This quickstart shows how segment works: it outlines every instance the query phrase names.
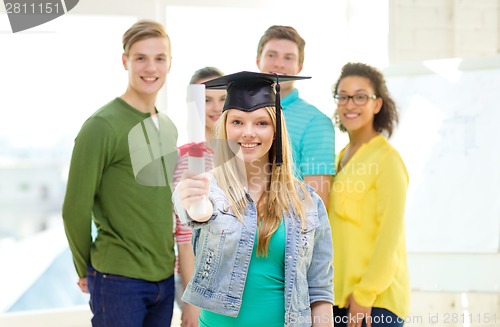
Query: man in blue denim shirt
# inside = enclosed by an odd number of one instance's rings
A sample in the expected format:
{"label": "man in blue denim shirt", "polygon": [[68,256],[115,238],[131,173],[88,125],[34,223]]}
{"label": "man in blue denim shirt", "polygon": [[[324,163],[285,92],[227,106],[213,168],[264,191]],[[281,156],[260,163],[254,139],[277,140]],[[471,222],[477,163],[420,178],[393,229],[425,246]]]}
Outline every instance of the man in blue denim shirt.
{"label": "man in blue denim shirt", "polygon": [[[216,148],[213,176],[202,175],[186,177],[180,182],[174,194],[174,207],[182,222],[194,228],[193,243],[195,254],[195,270],[182,299],[201,308],[199,326],[332,326],[333,278],[331,233],[324,205],[318,195],[293,176],[291,150],[285,125],[274,108],[280,108],[272,86],[276,75],[257,73],[241,72],[206,82],[207,87],[227,87],[227,96],[223,113],[218,122],[215,137],[220,141]],[[197,213],[192,206],[199,203],[206,208],[205,213]],[[302,78],[295,76],[276,76],[281,81]]]}

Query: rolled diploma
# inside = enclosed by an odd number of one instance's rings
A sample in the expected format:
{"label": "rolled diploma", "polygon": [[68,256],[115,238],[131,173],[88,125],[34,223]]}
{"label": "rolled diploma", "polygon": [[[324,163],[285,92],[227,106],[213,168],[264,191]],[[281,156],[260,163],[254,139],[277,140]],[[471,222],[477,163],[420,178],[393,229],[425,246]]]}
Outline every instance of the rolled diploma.
{"label": "rolled diploma", "polygon": [[[187,93],[187,113],[188,143],[199,143],[205,141],[205,84],[192,84],[188,86]],[[188,211],[190,216],[195,220],[206,217],[212,214],[212,206],[206,195],[204,198],[191,205]],[[188,159],[188,169],[196,174],[201,174],[205,172],[205,166],[203,152],[201,156],[202,157],[192,156],[190,152]]]}

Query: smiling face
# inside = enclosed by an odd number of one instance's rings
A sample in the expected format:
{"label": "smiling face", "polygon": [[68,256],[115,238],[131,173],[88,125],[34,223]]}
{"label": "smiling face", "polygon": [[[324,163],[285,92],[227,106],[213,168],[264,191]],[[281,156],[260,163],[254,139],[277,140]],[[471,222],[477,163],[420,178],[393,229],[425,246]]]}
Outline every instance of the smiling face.
{"label": "smiling face", "polygon": [[338,104],[337,109],[340,121],[349,134],[354,133],[374,132],[375,130],[373,124],[375,115],[380,111],[382,104],[382,99],[377,97],[376,99],[368,98],[365,104],[361,105],[356,105],[351,97],[354,96],[359,96],[360,98],[369,97],[375,94],[374,88],[371,84],[369,79],[361,76],[347,76],[340,81],[337,88],[337,94],[341,97],[349,97],[346,104]]}
{"label": "smiling face", "polygon": [[[298,46],[295,42],[285,39],[270,39],[264,46],[261,54],[257,59],[257,66],[261,72],[270,73],[275,73],[285,75],[290,75],[294,76],[299,74],[303,67],[299,63],[299,51]],[[293,81],[281,83],[281,93],[286,94],[293,90]]]}
{"label": "smiling face", "polygon": [[227,138],[229,142],[232,151],[238,155],[246,164],[251,163],[253,167],[259,166],[263,169],[269,162],[269,158],[268,153],[273,143],[275,130],[275,126],[267,109],[263,108],[250,112],[246,112],[239,110],[232,109],[228,111],[226,125]]}
{"label": "smiling face", "polygon": [[218,120],[222,113],[222,111],[226,97],[226,90],[206,90],[205,102],[206,106],[206,129],[212,133],[214,129],[216,121]]}
{"label": "smiling face", "polygon": [[171,58],[169,54],[169,43],[167,38],[155,37],[141,40],[134,43],[130,48],[127,54],[123,54],[122,58],[123,64],[129,75],[129,85],[128,89],[140,96],[148,95],[155,96],[164,84],[166,79],[166,75],[170,68]]}

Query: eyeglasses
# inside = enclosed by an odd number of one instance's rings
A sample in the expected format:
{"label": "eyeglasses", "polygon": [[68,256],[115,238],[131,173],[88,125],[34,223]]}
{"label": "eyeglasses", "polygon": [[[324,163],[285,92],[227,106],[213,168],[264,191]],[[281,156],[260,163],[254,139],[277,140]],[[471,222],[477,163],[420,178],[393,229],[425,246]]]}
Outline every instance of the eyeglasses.
{"label": "eyeglasses", "polygon": [[368,102],[369,99],[377,99],[377,96],[375,95],[358,94],[350,96],[346,95],[341,95],[335,94],[337,95],[334,95],[335,102],[339,105],[346,105],[351,98],[354,104],[359,106],[364,105]]}

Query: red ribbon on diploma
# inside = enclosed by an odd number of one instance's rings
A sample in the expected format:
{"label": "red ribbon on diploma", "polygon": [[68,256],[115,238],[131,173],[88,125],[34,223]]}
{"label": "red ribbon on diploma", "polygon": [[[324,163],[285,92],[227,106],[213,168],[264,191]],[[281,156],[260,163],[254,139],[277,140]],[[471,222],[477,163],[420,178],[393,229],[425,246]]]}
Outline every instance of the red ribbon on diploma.
{"label": "red ribbon on diploma", "polygon": [[205,152],[209,152],[208,148],[206,147],[204,142],[198,142],[200,143],[192,142],[181,146],[177,148],[180,152],[180,156],[187,154],[192,157],[196,157],[200,158],[203,157]]}

